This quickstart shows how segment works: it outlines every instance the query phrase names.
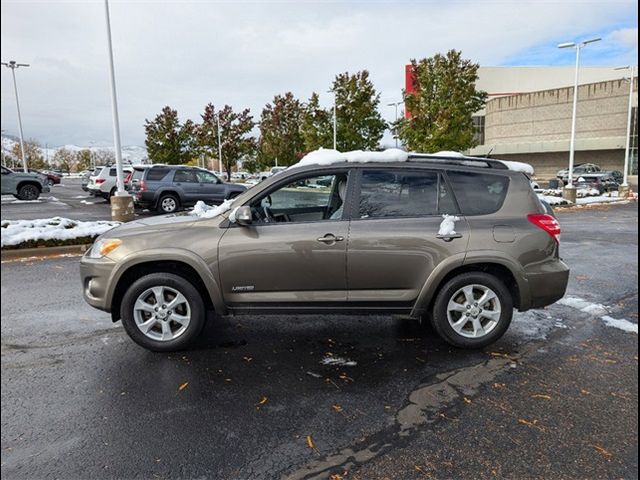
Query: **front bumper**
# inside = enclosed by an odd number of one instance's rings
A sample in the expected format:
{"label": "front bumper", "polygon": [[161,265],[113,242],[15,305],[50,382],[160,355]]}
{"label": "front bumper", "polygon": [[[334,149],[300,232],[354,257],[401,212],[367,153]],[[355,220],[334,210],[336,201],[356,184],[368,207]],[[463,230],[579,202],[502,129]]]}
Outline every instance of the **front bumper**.
{"label": "front bumper", "polygon": [[111,292],[109,291],[110,281],[116,263],[106,257],[94,259],[88,257],[89,250],[81,260],[80,265],[80,274],[84,300],[90,305],[100,310],[107,312],[111,312]]}

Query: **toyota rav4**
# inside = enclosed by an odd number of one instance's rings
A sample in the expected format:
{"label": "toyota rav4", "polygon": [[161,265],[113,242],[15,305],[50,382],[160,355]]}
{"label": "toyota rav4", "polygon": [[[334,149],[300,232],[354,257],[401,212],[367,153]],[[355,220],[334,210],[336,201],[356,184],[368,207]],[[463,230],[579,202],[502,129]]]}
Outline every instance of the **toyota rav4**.
{"label": "toyota rav4", "polygon": [[460,156],[415,154],[399,151],[342,153],[327,150],[312,153],[294,166],[215,208],[197,208],[190,214],[170,215],[130,222],[101,235],[82,259],[80,268],[84,297],[91,306],[111,313],[113,321],[121,320],[132,340],[152,351],[168,351],[184,348],[201,333],[209,310],[216,314],[367,313],[406,315],[427,323],[448,343],[463,348],[481,348],[499,339],[509,327],[514,309],[523,311],[551,305],[564,295],[570,271],[559,257],[560,226],[550,210],[541,203],[520,167],[496,160]]}

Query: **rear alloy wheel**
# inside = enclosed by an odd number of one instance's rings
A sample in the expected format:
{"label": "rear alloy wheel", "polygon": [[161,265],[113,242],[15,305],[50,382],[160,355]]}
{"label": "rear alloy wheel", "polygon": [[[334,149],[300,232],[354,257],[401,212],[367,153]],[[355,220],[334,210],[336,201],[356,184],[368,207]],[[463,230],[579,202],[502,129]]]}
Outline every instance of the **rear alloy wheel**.
{"label": "rear alloy wheel", "polygon": [[201,331],[205,322],[205,309],[203,300],[197,289],[187,280],[179,276],[167,273],[155,273],[143,277],[134,283],[125,294],[121,307],[121,317],[126,331],[136,343],[152,351],[172,351],[179,350],[189,345]]}
{"label": "rear alloy wheel", "polygon": [[481,272],[471,272],[458,275],[447,282],[439,292],[434,303],[433,314],[433,325],[437,333],[446,341],[452,345],[463,348],[481,348],[498,340],[506,331],[511,321],[513,312],[513,301],[510,293],[501,281],[493,275]]}
{"label": "rear alloy wheel", "polygon": [[158,212],[168,214],[173,213],[178,210],[179,203],[176,197],[172,195],[165,195],[160,198],[158,205]]}
{"label": "rear alloy wheel", "polygon": [[27,184],[20,187],[17,197],[21,200],[30,201],[39,199],[40,194],[40,189],[36,186],[32,184]]}

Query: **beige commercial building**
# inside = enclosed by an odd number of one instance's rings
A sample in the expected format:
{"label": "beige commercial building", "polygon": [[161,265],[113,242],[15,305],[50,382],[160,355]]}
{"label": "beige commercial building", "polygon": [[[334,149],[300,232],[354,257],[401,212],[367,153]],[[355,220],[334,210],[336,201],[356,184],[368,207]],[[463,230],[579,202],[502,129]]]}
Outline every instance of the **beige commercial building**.
{"label": "beige commercial building", "polygon": [[[533,165],[539,178],[553,178],[557,171],[568,166],[573,98],[573,68],[535,67],[494,67],[480,69],[478,87],[489,93],[489,99],[484,110],[474,117],[479,145],[470,150],[471,154],[481,156],[489,154],[494,157],[510,160],[523,161]],[[606,169],[623,171],[627,128],[629,97],[629,82],[623,78],[626,72],[610,68],[581,68],[577,112],[575,154],[575,163],[595,163]],[[638,141],[637,136],[637,77],[634,77],[631,140],[631,173],[637,174]]]}

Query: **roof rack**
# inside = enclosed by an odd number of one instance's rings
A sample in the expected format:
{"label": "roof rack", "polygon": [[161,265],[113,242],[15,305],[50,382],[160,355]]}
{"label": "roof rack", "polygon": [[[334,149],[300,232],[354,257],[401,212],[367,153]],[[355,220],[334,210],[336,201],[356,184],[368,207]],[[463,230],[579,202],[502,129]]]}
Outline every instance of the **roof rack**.
{"label": "roof rack", "polygon": [[444,163],[445,164],[467,166],[483,168],[492,168],[505,170],[509,169],[506,164],[498,160],[480,157],[454,156],[426,154],[409,153],[408,162]]}

